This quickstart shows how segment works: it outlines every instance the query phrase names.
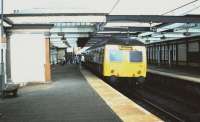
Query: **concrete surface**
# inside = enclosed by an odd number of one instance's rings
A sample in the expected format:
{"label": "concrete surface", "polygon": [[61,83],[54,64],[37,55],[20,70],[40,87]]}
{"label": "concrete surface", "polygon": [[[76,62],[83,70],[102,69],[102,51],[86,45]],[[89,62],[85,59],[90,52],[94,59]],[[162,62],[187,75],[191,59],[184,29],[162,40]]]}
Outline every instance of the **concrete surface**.
{"label": "concrete surface", "polygon": [[119,118],[106,104],[97,94],[91,87],[84,78],[81,74],[77,66],[73,65],[63,66],[58,66],[54,67],[53,72],[53,83],[49,84],[38,85],[25,87],[20,89],[18,98],[8,98],[0,101],[0,113],[2,113],[2,116],[0,116],[0,122],[116,122],[121,121]]}

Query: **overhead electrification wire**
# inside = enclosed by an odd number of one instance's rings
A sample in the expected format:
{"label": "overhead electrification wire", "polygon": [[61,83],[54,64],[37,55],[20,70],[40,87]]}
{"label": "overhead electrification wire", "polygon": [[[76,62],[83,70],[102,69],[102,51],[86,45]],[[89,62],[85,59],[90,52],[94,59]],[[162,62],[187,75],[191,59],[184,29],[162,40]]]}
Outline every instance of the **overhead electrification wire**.
{"label": "overhead electrification wire", "polygon": [[[119,3],[120,1],[121,0],[117,0],[112,7],[108,13],[108,14],[112,13],[112,12],[116,7]],[[106,18],[104,20],[106,23]],[[105,26],[105,23],[104,24]]]}
{"label": "overhead electrification wire", "polygon": [[182,8],[189,5],[194,3],[200,0],[195,0],[193,1],[192,1],[183,5],[176,8],[167,12],[166,12],[161,15],[165,15],[172,12]]}
{"label": "overhead electrification wire", "polygon": [[[172,10],[166,12],[160,15],[165,15],[175,11],[179,9],[183,8],[187,6],[195,3],[199,1],[200,0],[196,0],[192,1],[183,5],[180,6]],[[200,6],[196,6],[198,7],[195,7],[183,13],[182,15],[186,15],[186,14],[191,12],[199,8],[200,8]]]}
{"label": "overhead electrification wire", "polygon": [[[194,3],[198,2],[200,0],[194,0],[190,2],[180,6],[172,10],[166,12],[160,15],[165,15],[175,11],[179,9],[183,8]],[[187,11],[188,12],[182,13],[185,15],[188,13],[193,11],[199,8],[200,8],[200,6],[198,6],[192,9]],[[151,25],[150,24],[150,26],[151,26]]]}
{"label": "overhead electrification wire", "polygon": [[115,9],[118,4],[119,4],[120,0],[117,0],[109,12],[109,14]]}
{"label": "overhead electrification wire", "polygon": [[200,5],[196,7],[189,10],[182,14],[185,15],[191,12],[200,8]]}

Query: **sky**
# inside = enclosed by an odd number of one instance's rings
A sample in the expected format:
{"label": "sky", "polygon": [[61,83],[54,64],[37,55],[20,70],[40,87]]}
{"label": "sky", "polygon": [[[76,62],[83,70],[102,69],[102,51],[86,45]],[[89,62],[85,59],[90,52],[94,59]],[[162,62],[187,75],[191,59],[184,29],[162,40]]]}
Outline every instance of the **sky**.
{"label": "sky", "polygon": [[[28,12],[34,10],[37,12],[45,12],[43,11],[50,12],[91,12],[95,13],[97,12],[101,13],[105,13],[109,12],[117,0],[39,0],[4,0],[4,9],[5,13],[12,13],[14,9],[15,10],[22,10],[26,12]],[[112,14],[132,14],[136,15],[145,14],[152,14],[157,15],[162,14],[177,7],[192,1],[194,0],[120,0],[120,2],[119,3],[111,13]],[[200,13],[200,9],[196,10],[195,9],[195,14],[199,14]],[[51,10],[49,11],[46,10]]]}

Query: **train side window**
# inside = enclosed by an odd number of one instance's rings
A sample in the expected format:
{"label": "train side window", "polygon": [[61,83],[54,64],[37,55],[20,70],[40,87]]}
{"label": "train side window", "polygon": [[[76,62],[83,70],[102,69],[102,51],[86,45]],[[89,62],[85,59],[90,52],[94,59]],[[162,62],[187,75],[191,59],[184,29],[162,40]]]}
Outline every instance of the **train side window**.
{"label": "train side window", "polygon": [[117,62],[121,62],[123,59],[123,52],[118,50],[110,50],[109,57],[110,57],[110,61]]}
{"label": "train side window", "polygon": [[129,55],[130,59],[129,57],[130,62],[142,62],[143,58],[142,57],[142,52],[140,51],[130,51],[130,57]]}

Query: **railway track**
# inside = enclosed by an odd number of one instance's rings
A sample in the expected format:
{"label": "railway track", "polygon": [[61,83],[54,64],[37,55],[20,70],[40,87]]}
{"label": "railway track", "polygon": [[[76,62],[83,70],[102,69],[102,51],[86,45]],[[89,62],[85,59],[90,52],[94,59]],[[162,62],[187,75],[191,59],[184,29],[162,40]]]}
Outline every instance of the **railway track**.
{"label": "railway track", "polygon": [[157,116],[163,116],[161,117],[162,119],[164,115],[164,121],[168,121],[173,122],[171,121],[176,122],[186,122],[186,120],[185,120],[173,113],[168,111],[169,110],[167,110],[163,108],[158,105],[157,105],[151,101],[143,97],[139,92],[135,91],[134,92],[133,94],[132,92],[132,96],[131,98],[135,100],[136,99],[143,103],[144,104],[150,106],[152,108],[157,109],[154,111],[158,111],[156,113],[158,112],[159,115]]}
{"label": "railway track", "polygon": [[[193,87],[188,90],[188,87],[185,87],[182,83],[180,86],[181,81],[173,80],[161,77],[154,79],[151,78],[152,76],[141,86],[143,87],[138,87],[138,85],[129,84],[129,79],[122,78],[124,79],[119,80],[115,83],[112,82],[114,81],[110,81],[99,76],[99,78],[101,78],[110,85],[117,90],[147,110],[156,115],[163,120],[167,122],[199,122],[200,120],[200,107],[199,105],[200,99],[198,95],[193,89]],[[193,84],[194,85],[189,85],[192,86],[197,86]],[[189,91],[193,90],[193,92]]]}
{"label": "railway track", "polygon": [[[185,107],[187,108],[184,108],[186,104],[185,103],[181,103],[182,101],[178,99],[174,99],[174,97],[170,98],[169,95],[163,93],[159,94],[159,91],[155,92],[156,90],[152,93],[156,96],[156,100],[159,99],[165,98],[166,101],[164,103],[160,102],[160,103],[153,100],[147,98],[146,96],[150,95],[148,94],[144,95],[144,92],[142,95],[141,91],[149,92],[151,91],[149,91],[143,87],[142,88],[138,87],[130,88],[127,84],[123,83],[125,84],[116,85],[110,84],[110,85],[123,94],[133,100],[138,104],[142,106],[149,111],[156,115],[162,119],[167,122],[199,122],[199,120],[197,119],[191,119],[191,117],[186,116],[185,117],[186,113],[191,113],[189,109],[186,111],[188,106]],[[178,106],[173,109],[169,108],[171,107],[170,104],[172,104],[175,103],[179,104]],[[168,103],[167,99],[169,99],[169,101],[174,101]],[[184,111],[180,111],[184,109],[186,110]],[[176,104],[175,104],[172,106],[176,106]],[[183,114],[180,113],[185,113]],[[152,99],[154,99],[153,97]]]}

